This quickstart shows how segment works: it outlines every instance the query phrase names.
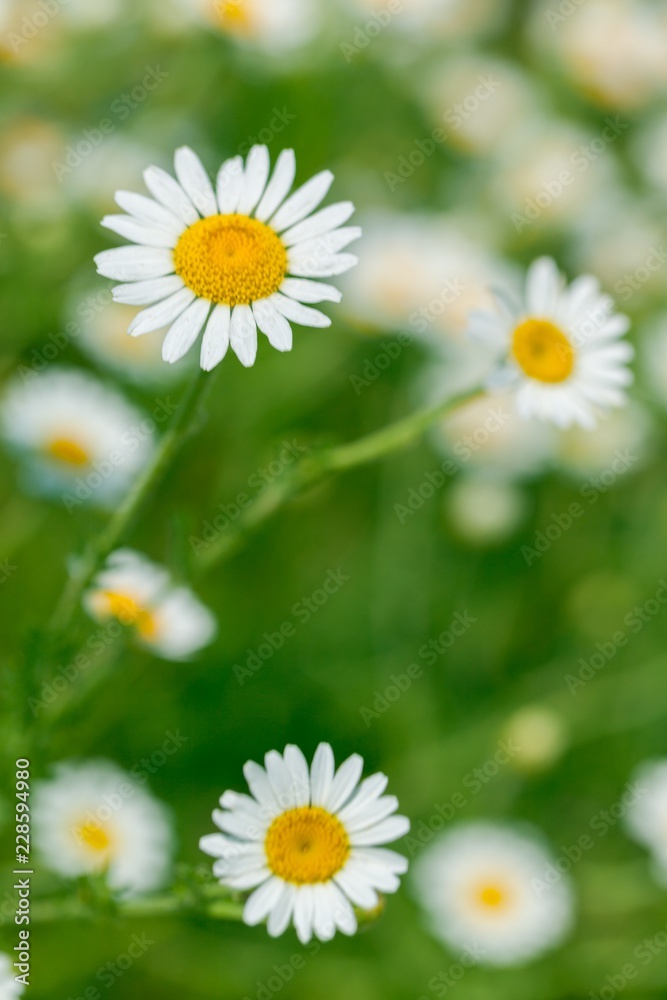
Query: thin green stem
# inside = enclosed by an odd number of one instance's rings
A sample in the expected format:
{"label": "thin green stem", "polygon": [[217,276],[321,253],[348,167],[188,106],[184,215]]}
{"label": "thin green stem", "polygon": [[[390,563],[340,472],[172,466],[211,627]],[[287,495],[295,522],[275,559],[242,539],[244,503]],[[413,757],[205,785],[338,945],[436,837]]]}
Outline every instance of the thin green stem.
{"label": "thin green stem", "polygon": [[167,430],[162,437],[149,464],[133,486],[99,535],[91,542],[65,587],[50,624],[50,632],[54,641],[67,630],[84,592],[105,558],[115,548],[125,535],[140,510],[170,465],[181,446],[194,429],[199,409],[212,384],[212,375],[198,370],[197,376],[189,386]]}
{"label": "thin green stem", "polygon": [[202,546],[198,552],[197,569],[204,572],[230,557],[247,538],[292,498],[332,474],[372,462],[409,444],[440,419],[457,408],[481,396],[483,391],[477,387],[430,407],[421,409],[381,429],[350,443],[307,455],[277,478],[268,489],[242,512],[234,523],[214,540]]}

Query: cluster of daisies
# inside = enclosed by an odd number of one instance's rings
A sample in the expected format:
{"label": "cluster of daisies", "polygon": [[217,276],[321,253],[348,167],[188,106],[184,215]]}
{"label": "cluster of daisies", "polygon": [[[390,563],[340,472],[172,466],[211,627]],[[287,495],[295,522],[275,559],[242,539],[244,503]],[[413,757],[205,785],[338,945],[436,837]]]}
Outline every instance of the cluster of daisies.
{"label": "cluster of daisies", "polygon": [[[243,920],[249,926],[265,923],[270,936],[281,936],[292,924],[300,941],[329,940],[338,932],[355,934],[360,914],[378,911],[386,895],[396,892],[409,864],[405,856],[386,846],[408,834],[410,821],[397,813],[398,798],[386,793],[388,778],[380,772],[362,779],[363,759],[354,753],[336,768],[332,746],[321,742],[310,764],[297,745],[266,753],[263,766],[250,760],[243,769],[249,792],[224,791],[212,819],[218,831],[201,836],[200,849],[214,859],[212,873],[221,885],[244,899]],[[561,943],[573,925],[575,913],[573,880],[534,827],[504,822],[472,821],[456,823],[418,850],[410,884],[432,933],[453,950],[470,949],[479,964],[502,966],[522,963]],[[174,851],[173,825],[169,812],[145,787],[147,774],[134,767],[129,775],[108,760],[61,763],[52,777],[35,785],[32,810],[35,844],[45,865],[65,879],[102,875],[120,900],[157,890],[170,881]],[[667,821],[667,760],[643,764],[636,776],[639,790],[624,818],[630,834],[651,849],[659,879],[667,882],[667,855],[664,832]]]}

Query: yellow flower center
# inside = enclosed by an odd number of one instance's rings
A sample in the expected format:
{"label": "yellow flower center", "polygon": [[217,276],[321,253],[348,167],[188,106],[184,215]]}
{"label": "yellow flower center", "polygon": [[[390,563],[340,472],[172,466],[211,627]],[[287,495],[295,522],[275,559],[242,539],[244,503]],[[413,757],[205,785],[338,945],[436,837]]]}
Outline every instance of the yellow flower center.
{"label": "yellow flower center", "polygon": [[94,821],[88,821],[75,828],[75,834],[78,840],[94,851],[99,852],[107,852],[111,846],[111,838],[108,832],[100,825]]}
{"label": "yellow flower center", "polygon": [[336,817],[321,807],[299,807],[285,812],[274,819],[268,830],[265,841],[265,848],[268,865],[275,875],[290,883],[307,884],[326,882],[342,868],[348,859],[350,848],[349,838],[343,825]]}
{"label": "yellow flower center", "polygon": [[246,304],[269,297],[281,287],[287,268],[287,252],[280,238],[270,227],[259,221],[242,215],[233,214],[212,216],[199,220],[183,232],[174,250],[174,263],[176,272],[197,296],[213,302],[231,305]]}
{"label": "yellow flower center", "polygon": [[217,4],[217,9],[222,26],[233,31],[237,31],[243,34],[248,34],[251,27],[251,20],[246,0],[222,0]]}
{"label": "yellow flower center", "polygon": [[90,456],[80,443],[72,439],[64,437],[59,437],[54,439],[47,445],[46,452],[49,456],[65,464],[77,467],[80,467],[89,464]]}
{"label": "yellow flower center", "polygon": [[154,637],[157,631],[157,624],[154,614],[145,608],[132,596],[121,592],[105,591],[101,596],[104,602],[104,609],[108,615],[113,616],[124,625],[134,626],[142,638],[149,639]]}
{"label": "yellow flower center", "polygon": [[527,318],[516,327],[513,334],[512,353],[524,372],[530,377],[546,383],[557,383],[566,380],[572,373],[575,358],[574,351],[569,339],[557,326],[547,319]]}
{"label": "yellow flower center", "polygon": [[485,882],[475,888],[474,893],[475,902],[485,909],[497,912],[507,907],[511,898],[511,894],[507,887],[498,883],[490,882]]}

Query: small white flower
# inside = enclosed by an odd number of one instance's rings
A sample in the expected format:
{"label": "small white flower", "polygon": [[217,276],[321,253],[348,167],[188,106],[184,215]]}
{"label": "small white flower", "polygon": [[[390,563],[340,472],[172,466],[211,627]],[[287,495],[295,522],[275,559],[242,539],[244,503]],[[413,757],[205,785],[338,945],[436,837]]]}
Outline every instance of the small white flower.
{"label": "small white flower", "polygon": [[156,15],[162,20],[171,18],[177,23],[183,19],[208,25],[242,44],[274,57],[293,55],[295,51],[312,41],[322,28],[324,7],[320,0],[224,0],[170,0],[165,7],[165,0],[160,0]]}
{"label": "small white flower", "polygon": [[175,584],[167,570],[151,562],[141,554],[128,549],[120,549],[110,555],[105,566],[97,575],[84,597],[84,607],[97,622],[105,623],[115,619],[133,630],[136,641],[156,655],[169,660],[183,660],[190,657],[212,641],[217,631],[217,624],[214,616],[187,587]]}
{"label": "small white flower", "polygon": [[571,925],[573,904],[569,883],[563,875],[556,881],[547,878],[551,859],[536,836],[491,823],[473,822],[461,826],[443,835],[426,849],[415,867],[415,883],[420,900],[429,914],[433,931],[453,948],[474,948],[480,964],[507,965],[520,963],[559,943]]}
{"label": "small white flower", "polygon": [[230,345],[244,366],[255,364],[258,327],[278,351],[289,351],[292,346],[291,322],[314,327],[329,327],[331,320],[310,303],[341,300],[337,289],[316,279],[342,274],[357,262],[356,256],[340,252],[361,234],[360,228],[343,226],[355,210],[351,202],[338,203],[315,212],[334,179],[330,171],[321,172],[290,195],[296,167],[293,150],[283,150],[270,177],[269,153],[265,146],[253,146],[244,164],[241,155],[224,162],[217,175],[215,190],[197,155],[186,146],[175,151],[176,180],[158,167],[149,167],[143,176],[153,198],[124,191],[117,192],[116,201],[129,215],[106,216],[104,226],[139,245],[106,250],[94,257],[100,274],[126,283],[114,288],[115,301],[146,306],[131,322],[128,333],[137,336],[169,326],[163,345],[163,359],[172,364],[186,354],[203,331],[200,359],[202,369],[211,370],[223,359]]}
{"label": "small white flower", "polygon": [[237,890],[253,890],[244,907],[244,922],[253,926],[268,918],[268,933],[278,937],[292,921],[303,944],[314,935],[324,941],[333,938],[337,928],[350,936],[358,928],[353,905],[369,911],[379,905],[379,893],[393,893],[399,888],[399,875],[407,870],[407,859],[381,846],[406,834],[410,823],[405,817],[393,815],[399,804],[394,796],[383,795],[388,779],[379,772],[359,784],[364,760],[355,753],[335,771],[331,745],[319,744],[310,768],[298,747],[287,745],[283,755],[274,750],[265,755],[265,769],[251,761],[243,768],[252,796],[226,791],[219,801],[223,809],[214,811],[213,820],[222,832],[201,837],[200,848],[217,859],[212,870],[221,883]]}
{"label": "small white flower", "polygon": [[4,953],[0,953],[0,1000],[14,1000],[23,995],[25,987],[20,983],[16,981],[12,958]]}
{"label": "small white flower", "polygon": [[140,428],[145,415],[128,403],[122,395],[83,371],[60,368],[48,370],[23,382],[16,379],[7,390],[0,404],[0,431],[8,445],[23,455],[29,486],[37,492],[57,496],[67,493],[73,497],[72,503],[88,502],[107,507],[125,493],[130,483],[149,460],[154,447],[153,440]]}
{"label": "small white flower", "polygon": [[657,876],[662,883],[667,884],[667,759],[660,759],[643,763],[634,774],[632,785],[634,792],[633,800],[626,814],[625,820],[626,826],[631,836],[649,849],[653,857]]}
{"label": "small white flower", "polygon": [[470,336],[503,354],[503,362],[491,379],[494,385],[510,384],[515,388],[519,413],[525,418],[536,417],[564,428],[576,422],[587,429],[596,426],[596,410],[622,406],[626,399],[625,388],[633,379],[627,365],[633,356],[633,349],[622,337],[629,329],[629,318],[615,312],[612,299],[601,293],[596,278],[583,275],[566,288],[553,260],[540,257],[528,269],[524,301],[515,301],[511,295],[497,292],[499,313],[475,312],[470,315]]}
{"label": "small white flower", "polygon": [[162,886],[168,874],[173,850],[171,823],[166,809],[114,763],[102,760],[82,763],[64,763],[57,766],[54,779],[37,782],[33,790],[31,811],[35,844],[45,864],[53,871],[68,878],[104,873],[109,887],[125,894],[137,894]]}

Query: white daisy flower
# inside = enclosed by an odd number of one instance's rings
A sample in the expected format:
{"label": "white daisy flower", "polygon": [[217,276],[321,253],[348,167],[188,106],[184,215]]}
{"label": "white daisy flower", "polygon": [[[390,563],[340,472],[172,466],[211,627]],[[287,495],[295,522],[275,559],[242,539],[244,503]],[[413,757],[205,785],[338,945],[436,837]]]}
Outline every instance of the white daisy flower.
{"label": "white daisy flower", "polygon": [[125,493],[130,483],[150,459],[154,448],[153,438],[142,429],[143,413],[128,403],[122,395],[83,371],[54,367],[25,381],[15,380],[7,390],[0,404],[0,432],[9,446],[24,456],[24,465],[29,487],[42,494],[62,496],[68,507],[86,502],[105,507],[109,506]]}
{"label": "white daisy flower", "polygon": [[615,313],[613,299],[601,293],[597,279],[588,275],[581,276],[566,288],[553,260],[543,257],[535,261],[528,270],[524,300],[520,302],[504,292],[496,294],[499,309],[498,313],[472,312],[468,331],[474,339],[503,352],[504,363],[491,378],[494,385],[511,384],[515,388],[519,413],[524,418],[537,417],[563,428],[575,423],[587,428],[595,427],[597,410],[621,406],[626,400],[625,387],[633,380],[627,365],[633,356],[633,349],[622,337],[629,328],[629,317]]}
{"label": "white daisy flower", "polygon": [[634,774],[633,781],[635,792],[632,804],[625,815],[625,824],[631,836],[650,850],[652,854],[658,878],[662,883],[667,884],[667,759],[659,759],[643,763]]}
{"label": "white daisy flower", "polygon": [[314,935],[322,941],[332,939],[337,929],[350,936],[358,928],[353,905],[369,911],[379,905],[379,893],[393,893],[399,888],[399,875],[407,870],[407,859],[381,846],[401,837],[410,829],[407,818],[393,815],[399,803],[394,796],[383,795],[388,779],[380,773],[359,782],[364,762],[358,754],[351,755],[335,772],[332,747],[326,743],[319,744],[310,769],[302,752],[293,744],[286,747],[283,755],[274,750],[265,755],[265,769],[251,761],[243,768],[252,796],[226,791],[220,799],[222,809],[213,811],[213,820],[222,832],[201,837],[200,848],[217,859],[212,870],[221,883],[237,890],[253,890],[244,907],[244,922],[253,926],[268,918],[267,926],[270,936],[280,936],[292,921],[303,944]]}
{"label": "white daisy flower", "polygon": [[194,21],[216,29],[238,42],[257,49],[275,57],[292,54],[313,40],[323,27],[323,4],[318,0],[171,0],[171,5],[159,4],[156,14],[162,19],[170,17],[177,23],[185,18],[187,22]]}
{"label": "white daisy flower", "polygon": [[57,765],[53,779],[36,782],[32,795],[31,811],[35,844],[45,864],[53,871],[67,878],[104,873],[110,888],[127,895],[145,892],[160,887],[168,876],[173,849],[171,824],[166,808],[114,763],[103,760],[81,763],[64,763]]}
{"label": "white daisy flower", "polygon": [[491,823],[474,822],[462,825],[443,835],[426,849],[415,867],[415,884],[421,901],[429,915],[434,932],[453,948],[475,948],[480,964],[507,965],[520,963],[560,943],[571,925],[573,905],[569,882],[562,876],[551,884],[545,884],[545,875],[551,862],[548,854],[536,836]]}
{"label": "white daisy flower", "polygon": [[84,607],[97,622],[106,623],[114,619],[131,628],[138,644],[165,659],[178,661],[190,658],[213,640],[217,631],[217,622],[211,611],[202,604],[189,588],[174,583],[167,570],[151,562],[141,554],[128,549],[120,549],[110,555],[105,566],[97,575],[84,597]]}
{"label": "white daisy flower", "polygon": [[362,234],[360,228],[343,226],[355,209],[351,202],[338,203],[315,212],[334,179],[330,171],[321,172],[290,195],[295,173],[294,151],[283,150],[270,177],[269,153],[265,146],[253,146],[244,164],[241,155],[224,162],[218,172],[215,189],[194,151],[184,146],[175,152],[176,180],[158,167],[149,167],[143,176],[153,199],[121,190],[115,200],[129,215],[105,216],[102,224],[139,245],[106,250],[95,257],[100,274],[125,283],[113,289],[116,302],[148,306],[133,319],[128,331],[134,337],[169,326],[163,345],[163,359],[171,364],[185,355],[203,330],[200,361],[203,370],[211,370],[221,361],[230,345],[244,366],[255,363],[258,326],[277,350],[288,351],[292,345],[291,322],[314,327],[329,327],[331,320],[310,303],[341,300],[337,289],[316,279],[341,274],[357,263],[357,257],[341,251]]}
{"label": "white daisy flower", "polygon": [[0,1000],[14,1000],[23,995],[25,987],[20,983],[16,981],[12,958],[5,954],[0,953]]}

